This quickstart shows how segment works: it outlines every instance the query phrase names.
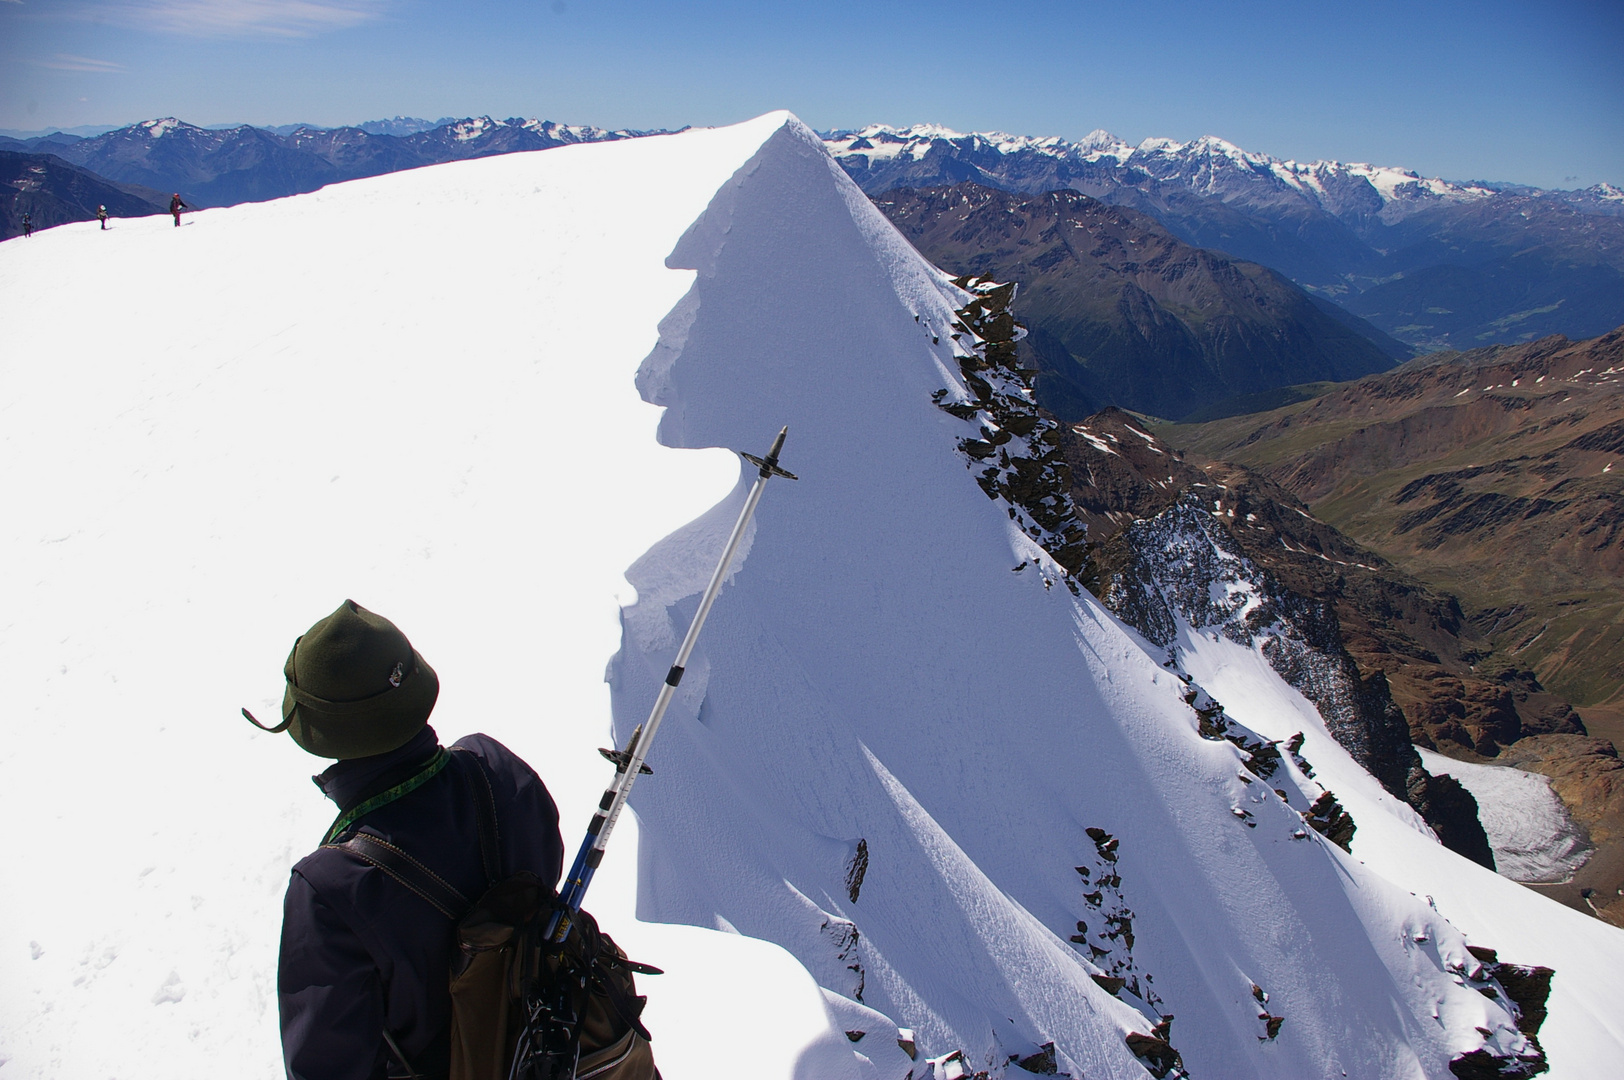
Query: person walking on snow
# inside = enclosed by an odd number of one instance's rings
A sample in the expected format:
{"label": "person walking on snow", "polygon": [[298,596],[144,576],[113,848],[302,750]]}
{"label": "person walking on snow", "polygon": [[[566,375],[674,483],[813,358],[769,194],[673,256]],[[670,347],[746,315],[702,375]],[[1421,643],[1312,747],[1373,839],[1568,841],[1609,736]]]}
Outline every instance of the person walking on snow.
{"label": "person walking on snow", "polygon": [[178,193],[173,193],[169,207],[170,211],[174,218],[174,223],[177,228],[180,224],[180,214],[182,209],[190,209],[190,207],[182,201]]}
{"label": "person walking on snow", "polygon": [[[361,852],[380,842],[422,864],[465,897],[479,897],[488,885],[481,854],[479,799],[494,810],[503,874],[529,870],[551,887],[559,878],[563,856],[557,810],[547,788],[529,765],[487,734],[469,735],[445,750],[427,721],[438,697],[438,676],[393,623],[348,599],[296,640],[286,662],[281,724],[268,728],[243,709],[244,716],[263,730],[288,733],[301,749],[336,762],[313,779],[341,811],[324,844],[293,868],[285,899],[277,989],[285,1066],[289,1080],[381,1080],[386,1076],[446,1077],[451,1053],[450,966],[455,945],[455,921]],[[354,847],[337,846],[363,833],[369,839]]]}
{"label": "person walking on snow", "polygon": [[107,227],[108,212],[104,204],[98,206],[98,210],[97,215],[100,222],[101,230],[105,231]]}
{"label": "person walking on snow", "polygon": [[31,234],[33,230],[33,226],[30,214],[25,211],[22,222],[25,238],[31,238]]}

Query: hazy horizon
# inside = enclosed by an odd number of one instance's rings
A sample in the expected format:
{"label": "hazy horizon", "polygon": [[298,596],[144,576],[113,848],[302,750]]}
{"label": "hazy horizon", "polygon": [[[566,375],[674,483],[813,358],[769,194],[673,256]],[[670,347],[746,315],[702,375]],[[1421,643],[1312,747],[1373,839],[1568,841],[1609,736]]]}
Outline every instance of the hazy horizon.
{"label": "hazy horizon", "polygon": [[1624,183],[1624,8],[1597,0],[1380,1],[1350,9],[1264,0],[1219,7],[1190,0],[1029,0],[986,13],[908,0],[883,6],[838,0],[813,10],[708,0],[677,8],[644,0],[554,0],[548,5],[501,0],[450,9],[416,0],[0,0],[0,127],[11,130],[67,129],[172,116],[197,125],[342,125],[395,116],[528,116],[613,129],[725,125],[785,107],[819,130],[932,121],[960,131],[997,131],[1075,140],[1100,127],[1134,144],[1152,136],[1187,141],[1209,134],[1282,159],[1368,162],[1456,180],[1479,179],[1560,189]]}

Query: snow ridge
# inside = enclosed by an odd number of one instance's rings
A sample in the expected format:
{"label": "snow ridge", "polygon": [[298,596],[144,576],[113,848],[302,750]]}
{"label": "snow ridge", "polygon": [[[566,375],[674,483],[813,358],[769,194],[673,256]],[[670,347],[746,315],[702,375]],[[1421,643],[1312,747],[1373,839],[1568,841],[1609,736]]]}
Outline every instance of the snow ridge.
{"label": "snow ridge", "polygon": [[[1017,571],[1035,543],[963,468],[964,419],[944,406],[978,402],[952,334],[973,294],[947,280],[887,231],[810,131],[790,121],[724,186],[669,259],[697,275],[639,376],[644,392],[666,408],[659,437],[671,446],[754,446],[788,423],[784,462],[802,478],[762,500],[749,553],[713,609],[706,631],[653,752],[656,778],[632,797],[642,830],[639,912],[645,917],[727,928],[782,944],[818,978],[834,1015],[868,1017],[852,1029],[863,1075],[899,1080],[922,1069],[894,1047],[906,1028],[930,1076],[1016,1075],[1023,1060],[1073,1076],[1140,1078],[1146,1069],[1287,1079],[1335,1069],[1365,1080],[1409,1073],[1448,1080],[1450,1059],[1485,1047],[1502,1059],[1528,1050],[1507,999],[1470,988],[1458,973],[1472,962],[1463,936],[1424,902],[1376,876],[1304,823],[1320,789],[1294,762],[1278,763],[1281,795],[1249,768],[1242,748],[1203,736],[1187,683],[1088,595],[1046,587],[1044,575]],[[639,599],[623,611],[623,645],[609,672],[618,736],[627,738],[662,681],[676,643],[641,628],[684,624],[698,590],[675,585],[686,571],[655,551],[630,574]]]}

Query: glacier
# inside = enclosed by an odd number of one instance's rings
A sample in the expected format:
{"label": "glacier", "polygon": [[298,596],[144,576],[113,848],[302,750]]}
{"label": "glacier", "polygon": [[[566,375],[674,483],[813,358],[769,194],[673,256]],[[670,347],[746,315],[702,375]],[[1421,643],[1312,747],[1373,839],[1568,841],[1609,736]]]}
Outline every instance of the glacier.
{"label": "glacier", "polygon": [[[440,735],[483,729],[530,759],[556,794],[570,845],[608,776],[594,748],[642,720],[749,483],[729,448],[758,452],[788,423],[784,463],[802,479],[769,489],[695,654],[588,904],[635,958],[660,965],[647,1018],[667,1077],[916,1078],[1049,1069],[1091,1078],[1147,1075],[1128,1038],[1166,1036],[1192,1077],[1440,1077],[1461,1053],[1529,1053],[1504,997],[1485,984],[1467,944],[1557,970],[1541,1039],[1554,1077],[1603,1077],[1624,1054],[1624,936],[1453,856],[1347,756],[1256,650],[1183,626],[1181,671],[1069,580],[974,477],[958,445],[974,428],[934,402],[968,398],[956,312],[972,298],[903,242],[798,119],[777,112],[739,126],[432,166],[262,204],[96,227],[69,225],[0,246],[8,335],[0,363],[0,495],[8,584],[0,672],[11,693],[0,760],[0,862],[8,871],[0,912],[0,1069],[26,1076],[277,1074],[273,949],[287,867],[318,839],[331,809],[297,778],[319,763],[238,720],[237,707],[274,709],[287,641],[345,595],[390,615],[441,673]],[[1201,737],[1188,679],[1269,739],[1306,731],[1305,753],[1360,824],[1351,856],[1310,831],[1286,802],[1250,780],[1241,749]]]}

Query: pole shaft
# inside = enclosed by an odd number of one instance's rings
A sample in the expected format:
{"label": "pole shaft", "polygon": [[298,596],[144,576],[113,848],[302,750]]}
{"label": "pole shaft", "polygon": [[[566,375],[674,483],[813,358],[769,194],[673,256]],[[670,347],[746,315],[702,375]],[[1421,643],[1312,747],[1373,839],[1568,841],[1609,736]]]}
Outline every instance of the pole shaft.
{"label": "pole shaft", "polygon": [[[578,911],[612,833],[686,667],[701,630],[727,576],[732,561],[768,481],[775,470],[777,455],[785,436],[781,431],[748,496],[690,625],[638,739],[634,743],[624,769],[619,771],[604,793],[566,880],[559,899],[569,912]],[[564,941],[571,925],[568,916],[556,916],[548,936],[555,941]]]}

